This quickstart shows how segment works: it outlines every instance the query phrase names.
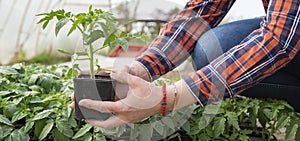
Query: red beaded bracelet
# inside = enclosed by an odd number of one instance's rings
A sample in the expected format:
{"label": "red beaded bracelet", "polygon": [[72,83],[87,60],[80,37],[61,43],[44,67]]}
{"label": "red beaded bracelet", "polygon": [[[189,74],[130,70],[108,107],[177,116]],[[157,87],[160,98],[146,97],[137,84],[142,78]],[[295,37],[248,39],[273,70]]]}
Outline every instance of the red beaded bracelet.
{"label": "red beaded bracelet", "polygon": [[162,95],[163,95],[161,104],[162,116],[166,116],[166,108],[167,104],[166,99],[166,85],[163,81],[162,86]]}

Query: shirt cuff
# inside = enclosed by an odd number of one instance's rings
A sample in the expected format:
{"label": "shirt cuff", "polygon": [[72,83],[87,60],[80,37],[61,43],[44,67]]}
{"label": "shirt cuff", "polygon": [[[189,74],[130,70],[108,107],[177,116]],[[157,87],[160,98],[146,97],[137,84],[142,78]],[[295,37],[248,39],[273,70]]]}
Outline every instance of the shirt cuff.
{"label": "shirt cuff", "polygon": [[157,49],[159,48],[150,47],[142,56],[137,58],[136,61],[141,63],[142,65],[148,73],[148,74],[150,77],[151,81],[153,81],[169,71],[172,70],[173,66],[172,64],[161,50]]}
{"label": "shirt cuff", "polygon": [[197,86],[195,82],[192,77],[189,76],[183,79],[186,85],[186,86],[190,92],[195,98],[197,100],[197,104],[198,104],[203,107],[204,106],[207,104],[208,100],[202,93],[201,95],[201,92],[199,88]]}

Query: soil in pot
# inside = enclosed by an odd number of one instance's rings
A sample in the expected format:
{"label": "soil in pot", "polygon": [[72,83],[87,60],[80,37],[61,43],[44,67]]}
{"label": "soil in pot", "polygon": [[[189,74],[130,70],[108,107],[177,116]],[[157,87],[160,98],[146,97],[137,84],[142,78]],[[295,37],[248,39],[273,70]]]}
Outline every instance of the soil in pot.
{"label": "soil in pot", "polygon": [[89,74],[82,74],[78,76],[78,78],[73,79],[74,83],[74,87],[75,105],[75,113],[77,118],[82,119],[89,119],[104,120],[108,118],[113,114],[109,113],[101,113],[95,110],[89,109],[78,105],[78,102],[83,99],[88,99],[104,101],[114,101],[115,95],[114,87],[113,87],[115,82],[109,76],[101,75],[97,75],[96,74],[95,79],[91,79]]}

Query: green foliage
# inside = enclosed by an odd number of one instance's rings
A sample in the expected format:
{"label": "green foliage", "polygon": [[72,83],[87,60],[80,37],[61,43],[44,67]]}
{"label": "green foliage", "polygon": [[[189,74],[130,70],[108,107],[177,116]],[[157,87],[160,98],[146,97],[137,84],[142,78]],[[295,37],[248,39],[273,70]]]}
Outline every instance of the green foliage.
{"label": "green foliage", "polygon": [[283,101],[278,100],[266,99],[253,99],[245,97],[240,96],[232,99],[227,99],[221,102],[209,105],[205,107],[197,107],[194,112],[192,116],[189,120],[189,127],[181,128],[184,130],[195,140],[200,140],[204,139],[207,140],[220,139],[233,140],[237,139],[244,140],[248,140],[252,136],[257,136],[263,139],[273,139],[275,132],[283,128],[286,128],[285,134],[286,132],[285,140],[289,140],[294,136],[299,136],[300,129],[298,128],[300,124],[300,117],[293,109],[290,105]]}
{"label": "green foliage", "polygon": [[[130,133],[130,140],[149,140],[156,132],[167,140],[181,136],[175,131],[179,129],[184,130],[193,140],[211,140],[216,139],[233,140],[237,139],[242,140],[248,140],[251,135],[256,135],[262,138],[268,139],[272,139],[275,132],[286,127],[286,132],[285,140],[289,140],[295,136],[296,141],[300,139],[300,118],[290,105],[283,101],[267,99],[268,100],[256,99],[252,99],[244,97],[239,97],[231,99],[227,99],[221,102],[202,107],[191,105],[171,113],[164,117],[159,114],[150,117],[136,124],[124,125],[108,130],[91,126],[82,121],[75,118],[74,111],[68,106],[71,101],[69,97],[73,92],[73,88],[72,73],[77,73],[77,69],[75,70],[66,66],[45,66],[34,64],[27,66],[23,64],[16,64],[12,66],[0,66],[0,140],[20,140],[24,141],[29,140],[62,140],[66,141],[71,140],[96,140],[103,141],[107,137],[119,137],[123,134]],[[167,81],[169,84],[173,81]]]}
{"label": "green foliage", "polygon": [[71,101],[70,96],[73,92],[73,82],[69,74],[78,71],[66,66],[51,66],[47,67],[42,65],[34,64],[27,66],[23,64],[16,64],[12,66],[0,66],[0,140],[10,140],[14,141],[19,140],[23,141],[30,140],[71,140],[74,136],[74,132],[78,136],[80,134],[87,138],[87,132],[80,129],[89,125],[75,118],[74,111],[69,106]]}
{"label": "green foliage", "polygon": [[[107,47],[112,48],[119,44],[124,50],[128,50],[128,41],[131,39],[137,39],[135,38],[146,40],[145,35],[139,34],[129,34],[123,31],[119,30],[117,24],[116,26],[115,18],[112,14],[101,9],[94,9],[90,6],[87,13],[80,13],[76,14],[71,12],[67,12],[63,9],[54,11],[47,13],[38,14],[37,16],[42,16],[42,18],[37,22],[42,24],[42,28],[45,29],[50,21],[54,19],[57,20],[55,28],[55,35],[58,35],[61,29],[69,23],[72,23],[67,34],[68,35],[72,34],[76,29],[79,30],[82,36],[83,44],[85,48],[83,52],[74,53],[76,54],[72,57],[74,61],[79,60],[89,60],[91,77],[94,78],[94,66],[98,65],[94,63],[94,54],[102,49]],[[99,47],[94,47],[93,43],[101,38],[104,39],[103,45]],[[64,54],[71,56],[72,54],[66,51],[60,49],[59,51]]]}

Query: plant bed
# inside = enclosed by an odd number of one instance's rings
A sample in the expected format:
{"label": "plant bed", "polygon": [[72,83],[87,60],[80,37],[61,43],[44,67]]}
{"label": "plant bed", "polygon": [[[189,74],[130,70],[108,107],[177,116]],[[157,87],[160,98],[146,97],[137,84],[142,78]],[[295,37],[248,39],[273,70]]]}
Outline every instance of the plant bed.
{"label": "plant bed", "polygon": [[90,79],[90,75],[86,74],[82,74],[75,78],[73,79],[74,83],[75,104],[75,109],[76,117],[80,119],[93,119],[104,120],[110,117],[113,114],[107,113],[101,113],[97,111],[83,107],[79,106],[78,102],[83,99],[88,99],[106,101],[114,101],[115,97],[115,93],[113,85],[114,85],[115,81],[110,78],[109,76],[105,75],[95,75],[95,79]]}

